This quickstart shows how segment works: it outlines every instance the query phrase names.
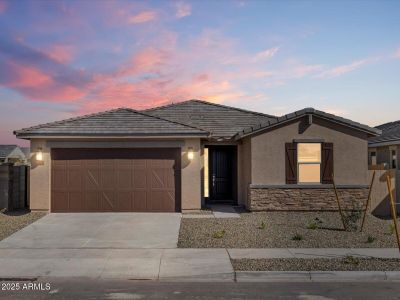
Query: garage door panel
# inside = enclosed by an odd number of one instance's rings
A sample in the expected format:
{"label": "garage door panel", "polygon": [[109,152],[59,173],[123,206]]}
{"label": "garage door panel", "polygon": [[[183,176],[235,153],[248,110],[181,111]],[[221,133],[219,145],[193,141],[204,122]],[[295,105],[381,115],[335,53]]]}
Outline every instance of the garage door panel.
{"label": "garage door panel", "polygon": [[83,170],[84,174],[84,186],[85,190],[98,190],[100,186],[100,170],[90,168],[92,169],[87,169]]}
{"label": "garage door panel", "polygon": [[147,211],[147,192],[144,190],[140,191],[136,190],[132,193],[133,197],[133,208],[132,206],[133,211],[138,211],[140,212]]}
{"label": "garage door panel", "polygon": [[97,211],[101,212],[112,211],[175,211],[179,206],[175,203],[179,203],[175,196],[175,189],[180,187],[180,178],[174,176],[174,166],[180,164],[180,149],[174,149],[85,149],[52,149],[52,211],[56,212]]}
{"label": "garage door panel", "polygon": [[99,192],[87,192],[83,195],[85,195],[86,207],[88,211],[100,211],[101,209],[100,201]]}
{"label": "garage door panel", "polygon": [[77,212],[84,211],[86,210],[83,196],[81,192],[69,192],[68,195],[68,209],[73,212]]}
{"label": "garage door panel", "polygon": [[132,170],[128,168],[129,169],[118,169],[117,172],[117,185],[118,189],[132,189],[133,183],[133,172]]}
{"label": "garage door panel", "polygon": [[67,211],[68,211],[68,193],[62,192],[58,192],[54,191],[51,195],[57,199],[57,201],[53,203],[53,205],[52,209],[56,211],[62,211],[60,212]]}
{"label": "garage door panel", "polygon": [[52,185],[53,189],[57,191],[64,190],[67,186],[67,175],[66,168],[54,168],[52,171]]}
{"label": "garage door panel", "polygon": [[118,210],[123,211],[132,211],[133,195],[132,195],[133,193],[129,191],[130,192],[117,192],[117,196],[118,202],[117,200],[118,206]]}

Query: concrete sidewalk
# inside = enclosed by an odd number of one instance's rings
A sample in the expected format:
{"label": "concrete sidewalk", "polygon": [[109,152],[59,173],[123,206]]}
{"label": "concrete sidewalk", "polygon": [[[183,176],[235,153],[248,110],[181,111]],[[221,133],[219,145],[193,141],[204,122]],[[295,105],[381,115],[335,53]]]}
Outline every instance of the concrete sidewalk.
{"label": "concrete sidewalk", "polygon": [[194,281],[234,281],[234,272],[227,251],[223,249],[106,249],[0,249],[0,278],[28,278],[51,277],[77,277],[155,280]]}
{"label": "concrete sidewalk", "polygon": [[336,258],[351,255],[351,256],[381,258],[400,258],[400,254],[399,249],[395,248],[261,248],[259,249],[253,248],[241,249],[227,249],[231,259],[257,259],[280,258]]}

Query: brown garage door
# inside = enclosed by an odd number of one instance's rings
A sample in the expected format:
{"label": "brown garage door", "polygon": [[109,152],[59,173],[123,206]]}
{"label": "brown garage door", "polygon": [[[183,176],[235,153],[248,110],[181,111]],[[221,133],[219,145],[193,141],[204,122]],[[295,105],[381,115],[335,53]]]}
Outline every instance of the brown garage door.
{"label": "brown garage door", "polygon": [[56,212],[171,212],[180,210],[180,149],[52,149],[52,176],[51,211]]}

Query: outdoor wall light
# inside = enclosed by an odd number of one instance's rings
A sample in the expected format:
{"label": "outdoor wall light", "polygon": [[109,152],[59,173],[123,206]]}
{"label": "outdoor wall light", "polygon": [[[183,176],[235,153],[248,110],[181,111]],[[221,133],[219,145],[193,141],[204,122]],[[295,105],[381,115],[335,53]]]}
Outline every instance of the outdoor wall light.
{"label": "outdoor wall light", "polygon": [[191,147],[189,147],[188,150],[188,158],[189,160],[193,160],[194,156],[193,148]]}
{"label": "outdoor wall light", "polygon": [[36,154],[36,161],[43,161],[43,155],[42,148],[38,148]]}

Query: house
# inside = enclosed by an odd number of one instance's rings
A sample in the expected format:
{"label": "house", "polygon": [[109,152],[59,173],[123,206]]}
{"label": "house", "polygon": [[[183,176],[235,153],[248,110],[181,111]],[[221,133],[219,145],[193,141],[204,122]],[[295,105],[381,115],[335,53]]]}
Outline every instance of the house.
{"label": "house", "polygon": [[26,148],[20,147],[16,145],[0,145],[0,164],[5,163],[14,163],[27,164],[29,160],[29,156],[27,156],[30,151],[29,148]]}
{"label": "house", "polygon": [[367,164],[367,139],[380,135],[380,130],[314,109],[308,108],[279,117],[198,100],[191,100],[141,111],[123,108],[40,125],[15,131],[16,137],[30,140],[33,153],[30,183],[30,209],[57,212],[136,211],[179,211],[200,209],[203,204],[218,203],[244,206],[250,210],[331,210],[337,208],[332,187],[332,175],[347,206],[366,200],[368,189]]}
{"label": "house", "polygon": [[400,170],[400,166],[398,162],[398,156],[400,152],[400,121],[393,122],[387,123],[375,127],[383,132],[380,136],[370,138],[368,146],[369,147],[368,151],[369,157],[368,161],[370,166],[373,165],[383,165],[387,169],[396,169]]}

